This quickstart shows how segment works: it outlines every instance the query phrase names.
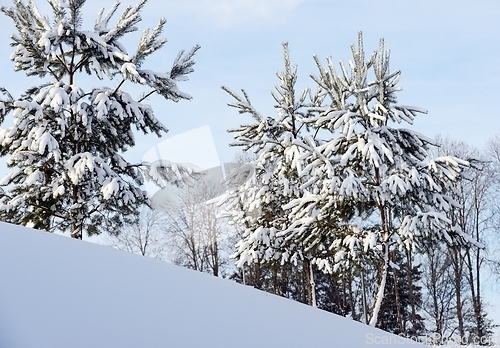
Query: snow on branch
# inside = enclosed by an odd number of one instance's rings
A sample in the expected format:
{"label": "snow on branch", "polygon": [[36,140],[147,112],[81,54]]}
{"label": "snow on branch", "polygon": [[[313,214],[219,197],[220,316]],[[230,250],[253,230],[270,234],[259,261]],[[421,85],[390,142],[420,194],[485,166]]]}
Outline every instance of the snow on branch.
{"label": "snow on branch", "polygon": [[146,177],[160,187],[164,188],[166,183],[178,186],[182,186],[189,183],[193,180],[199,178],[203,173],[202,169],[194,165],[187,163],[176,163],[166,160],[157,160],[153,162],[144,162],[140,165],[145,168],[143,171]]}

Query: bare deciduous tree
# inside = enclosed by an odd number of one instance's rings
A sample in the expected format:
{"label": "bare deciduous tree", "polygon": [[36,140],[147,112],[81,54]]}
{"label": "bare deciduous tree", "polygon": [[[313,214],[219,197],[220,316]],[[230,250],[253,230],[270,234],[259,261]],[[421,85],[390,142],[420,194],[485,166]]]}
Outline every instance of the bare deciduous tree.
{"label": "bare deciduous tree", "polygon": [[170,251],[172,255],[172,261],[176,264],[200,271],[210,273],[216,276],[226,276],[225,268],[229,265],[226,242],[228,235],[228,227],[225,221],[217,216],[217,207],[205,204],[208,200],[220,193],[222,189],[219,184],[206,180],[201,180],[196,184],[179,191],[177,202],[171,203],[163,207],[167,218],[167,237]]}
{"label": "bare deciduous tree", "polygon": [[[465,170],[466,180],[459,181],[453,199],[460,204],[460,208],[453,208],[448,214],[450,220],[478,244],[483,244],[486,248],[480,248],[469,245],[456,245],[448,246],[445,257],[447,273],[434,281],[442,282],[443,277],[449,280],[447,284],[437,284],[443,294],[446,293],[445,289],[453,283],[454,293],[449,311],[453,311],[454,327],[447,328],[459,336],[461,343],[470,340],[483,340],[491,334],[491,326],[484,310],[483,281],[484,268],[488,260],[489,245],[488,241],[492,238],[492,228],[499,212],[494,208],[496,199],[494,187],[496,174],[493,170],[492,161],[488,158],[488,154],[480,151],[463,142],[440,138],[440,154],[456,156],[467,159],[473,165]],[[490,142],[490,154],[495,154],[494,142]],[[429,252],[426,257],[432,260]],[[445,333],[437,331],[442,335]],[[432,286],[436,286],[435,282]]]}
{"label": "bare deciduous tree", "polygon": [[167,240],[165,235],[165,231],[167,220],[166,214],[160,210],[145,207],[141,210],[137,223],[126,225],[119,234],[109,236],[105,239],[104,244],[123,250],[149,257],[167,260]]}

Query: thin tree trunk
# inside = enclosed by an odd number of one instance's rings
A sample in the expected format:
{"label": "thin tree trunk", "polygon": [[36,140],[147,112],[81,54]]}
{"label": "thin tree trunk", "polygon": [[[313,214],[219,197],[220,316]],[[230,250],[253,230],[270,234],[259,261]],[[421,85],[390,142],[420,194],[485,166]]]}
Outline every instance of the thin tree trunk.
{"label": "thin tree trunk", "polygon": [[399,334],[405,333],[404,332],[403,323],[401,311],[400,306],[399,291],[397,277],[396,271],[397,270],[393,269],[393,278],[395,297],[395,304],[397,315],[399,330]]}
{"label": "thin tree trunk", "polygon": [[214,237],[214,241],[213,241],[211,253],[212,253],[213,273],[214,276],[218,277],[219,275],[219,265],[220,261],[219,258],[219,254],[218,243],[216,237]]}
{"label": "thin tree trunk", "polygon": [[351,315],[354,320],[357,320],[356,305],[355,299],[353,293],[352,285],[353,281],[353,276],[351,271],[349,282],[349,298],[351,310]]}
{"label": "thin tree trunk", "polygon": [[382,269],[381,279],[375,299],[375,302],[373,307],[372,314],[369,324],[371,326],[375,326],[378,320],[378,316],[384,296],[385,288],[387,277],[389,264],[388,253],[388,245],[386,244],[382,247],[384,247],[384,256],[383,261],[384,263]]}
{"label": "thin tree trunk", "polygon": [[480,283],[480,250],[476,250],[476,286],[476,297],[477,295],[476,304],[477,306],[476,315],[478,335],[481,340],[485,335],[483,323],[482,312],[481,286]]}
{"label": "thin tree trunk", "polygon": [[413,271],[412,256],[411,251],[407,249],[406,251],[407,261],[407,278],[409,290],[409,297],[411,310],[411,314],[410,321],[412,325],[412,333],[416,333],[417,326],[416,303],[413,281]]}
{"label": "thin tree trunk", "polygon": [[81,227],[80,228],[75,224],[73,224],[72,227],[71,237],[75,239],[79,239],[82,240],[83,238],[82,234]]}
{"label": "thin tree trunk", "polygon": [[[453,247],[450,254],[453,266],[454,273],[456,306],[458,323],[458,330],[460,338],[460,342],[462,343],[465,336],[464,316],[463,311],[463,305],[461,296],[462,288],[463,266],[463,258],[461,250],[457,247]],[[464,231],[466,230],[463,207],[458,212],[458,221],[460,228]],[[452,211],[452,223],[455,225],[457,222],[455,211]]]}
{"label": "thin tree trunk", "polygon": [[361,271],[360,269],[361,277],[362,297],[363,317],[363,323],[368,324],[368,319],[367,304],[366,295],[365,278],[364,271],[361,265]]}
{"label": "thin tree trunk", "polygon": [[312,262],[309,261],[309,272],[310,276],[309,277],[310,281],[311,297],[312,306],[315,307],[317,307],[316,295],[315,286],[315,280],[314,275]]}
{"label": "thin tree trunk", "polygon": [[431,257],[431,280],[432,288],[431,290],[433,307],[434,321],[435,319],[436,332],[441,335],[443,334],[443,323],[441,319],[439,305],[438,297],[437,282],[437,269],[436,271],[437,266],[436,261],[433,254]]}
{"label": "thin tree trunk", "polygon": [[303,265],[303,269],[306,281],[306,290],[308,302],[308,304],[314,307],[317,307],[316,303],[315,284],[312,264],[309,258],[304,258]]}
{"label": "thin tree trunk", "polygon": [[[72,226],[71,237],[73,238],[82,240],[83,238],[83,234],[80,227],[79,229],[76,224],[73,222]],[[74,185],[73,188],[72,196],[73,204],[75,204],[79,203],[78,200],[78,187]],[[74,75],[72,71],[70,71],[68,76],[69,80],[69,85],[73,85],[74,81]],[[73,156],[77,154],[78,148],[78,146],[75,141],[75,143],[73,146]],[[74,118],[73,109],[71,109],[71,112],[72,120],[76,119]],[[61,57],[63,59],[64,57],[65,56]],[[73,60],[72,58],[72,62],[73,64]]]}
{"label": "thin tree trunk", "polygon": [[[476,279],[476,306],[475,310],[477,325],[477,329],[479,338],[482,339],[484,336],[483,328],[482,310],[481,289],[480,276],[481,258],[480,254],[481,252],[480,248],[476,248],[475,252],[476,256],[476,263],[475,267],[476,275],[475,273]],[[476,222],[475,226],[476,234],[476,242],[480,243],[479,229],[480,231],[479,222],[479,207],[477,207],[476,214]]]}
{"label": "thin tree trunk", "polygon": [[[383,242],[382,247],[384,252],[383,259],[383,263],[381,279],[375,299],[375,302],[373,307],[372,314],[369,324],[371,326],[375,326],[378,320],[378,316],[382,303],[384,296],[389,264],[389,243],[390,235],[389,226],[390,220],[387,215],[386,209],[384,205],[377,205],[380,213],[381,223],[383,231],[383,236],[382,234]],[[377,185],[381,184],[379,168],[375,168],[375,180]]]}
{"label": "thin tree trunk", "polygon": [[463,342],[463,338],[465,337],[465,329],[464,324],[462,300],[461,296],[462,288],[462,284],[463,266],[461,254],[456,248],[452,248],[451,255],[453,264],[455,287],[456,309],[457,313],[458,325],[458,330],[460,338],[460,342]]}
{"label": "thin tree trunk", "polygon": [[479,295],[477,292],[475,279],[472,262],[471,264],[470,247],[467,250],[468,267],[469,275],[469,282],[471,290],[471,294],[473,307],[475,322],[478,336],[482,338],[481,316],[481,312],[479,301]]}
{"label": "thin tree trunk", "polygon": [[272,279],[273,293],[276,295],[278,295],[278,267],[277,267],[273,265],[271,268]]}
{"label": "thin tree trunk", "polygon": [[342,277],[342,316],[344,316],[345,318],[347,311],[347,296],[346,292],[347,292],[346,286],[346,282],[345,277]]}

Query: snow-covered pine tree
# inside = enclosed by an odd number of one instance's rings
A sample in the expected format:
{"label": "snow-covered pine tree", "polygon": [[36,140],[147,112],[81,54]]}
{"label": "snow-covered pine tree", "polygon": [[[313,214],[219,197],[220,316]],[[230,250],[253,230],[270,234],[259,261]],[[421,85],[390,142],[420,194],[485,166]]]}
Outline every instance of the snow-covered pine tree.
{"label": "snow-covered pine tree", "polygon": [[[0,155],[9,156],[7,164],[14,170],[0,181],[0,212],[2,220],[48,230],[70,231],[72,237],[81,239],[85,230],[90,235],[109,229],[116,232],[125,219],[135,215],[139,206],[148,201],[142,188],[143,174],[155,180],[181,181],[190,174],[191,169],[168,162],[145,164],[131,164],[123,156],[124,152],[135,144],[133,132],[155,133],[159,136],[168,130],[155,116],[151,107],[143,102],[155,92],[169,100],[176,101],[192,98],[178,89],[177,83],[186,79],[193,70],[193,57],[199,45],[187,52],[180,51],[171,68],[161,73],[143,68],[146,58],[161,48],[167,40],[159,37],[166,22],[162,18],[156,27],[144,30],[135,53],[129,55],[121,41],[125,35],[136,30],[141,18],[140,13],[147,1],[141,0],[136,6],[127,6],[113,26],[110,22],[120,5],[116,1],[108,12],[100,11],[93,30],[82,30],[82,9],[86,0],[47,0],[53,12],[53,18],[41,15],[35,3],[16,0],[13,7],[0,7],[1,11],[13,20],[18,33],[11,35],[14,52],[11,56],[17,70],[41,79],[40,85],[27,90],[17,100],[3,88],[0,103],[0,116],[2,121],[10,112],[14,119],[12,126],[0,129]],[[113,79],[115,87],[95,87],[86,91],[77,84],[86,79],[84,72],[98,80]],[[135,98],[123,90],[126,82],[142,85],[146,90],[142,97]]]}
{"label": "snow-covered pine tree", "polygon": [[297,99],[295,88],[297,78],[297,67],[290,64],[288,46],[285,42],[284,47],[285,72],[277,73],[279,83],[272,95],[276,103],[277,117],[264,117],[253,106],[244,90],[241,96],[227,88],[223,87],[236,101],[228,105],[238,109],[240,114],[249,113],[256,122],[242,125],[238,128],[231,130],[236,140],[231,146],[242,146],[244,150],[254,152],[256,159],[229,174],[228,181],[242,182],[241,178],[245,179],[243,183],[235,185],[215,201],[224,206],[223,216],[228,217],[235,223],[245,228],[242,240],[237,244],[237,251],[233,256],[238,259],[237,267],[258,263],[270,265],[289,263],[296,265],[300,261],[307,274],[308,303],[315,306],[314,284],[311,260],[314,256],[314,250],[305,248],[294,240],[289,240],[279,235],[292,224],[287,212],[282,207],[301,195],[300,187],[308,178],[300,173],[295,167],[306,149],[310,149],[308,131],[299,120],[306,118],[308,114],[306,100],[309,94],[306,88]]}
{"label": "snow-covered pine tree", "polygon": [[338,74],[330,57],[326,68],[315,58],[319,71],[319,76],[311,75],[324,99],[309,111],[318,113],[303,122],[322,134],[323,140],[318,139],[318,145],[301,160],[316,164],[303,173],[317,179],[311,182],[313,194],[297,199],[284,208],[292,208],[291,220],[305,209],[309,210],[313,200],[317,220],[325,219],[324,211],[345,201],[356,213],[345,224],[343,229],[329,228],[315,231],[317,235],[303,235],[294,227],[284,233],[285,239],[294,239],[298,242],[324,240],[327,234],[333,242],[327,247],[335,256],[331,259],[317,260],[318,265],[328,270],[347,265],[361,256],[380,259],[379,282],[369,321],[371,325],[376,325],[390,266],[389,254],[405,248],[415,250],[423,239],[441,239],[449,243],[467,243],[472,242],[445,214],[458,204],[450,196],[461,176],[462,168],[468,166],[468,162],[455,157],[447,156],[431,159],[428,152],[434,145],[433,141],[414,131],[392,126],[403,122],[411,124],[418,113],[427,113],[423,109],[397,104],[396,93],[402,89],[398,86],[400,70],[390,71],[389,64],[390,52],[384,50],[384,43],[381,39],[379,49],[366,61],[360,32],[357,48],[352,46],[353,60],[349,62],[349,73],[342,61]]}
{"label": "snow-covered pine tree", "polygon": [[[252,106],[245,93],[243,97],[227,90],[237,101],[229,105],[253,116],[258,122],[235,129],[237,144],[256,151],[258,159],[247,168],[255,171],[254,177],[220,197],[219,204],[225,204],[227,215],[247,228],[235,255],[240,266],[248,262],[265,262],[272,260],[287,262],[310,258],[310,263],[325,271],[333,272],[374,257],[380,266],[378,288],[369,318],[370,324],[375,326],[382,301],[390,265],[389,254],[405,248],[415,250],[423,239],[442,239],[449,243],[470,243],[470,239],[447,218],[446,212],[458,205],[451,197],[456,181],[460,179],[462,168],[469,165],[466,161],[449,156],[430,159],[429,151],[434,145],[433,141],[416,132],[403,128],[392,128],[393,124],[404,122],[411,124],[418,113],[426,113],[423,109],[397,104],[396,94],[400,89],[399,84],[400,70],[389,71],[389,52],[385,51],[382,39],[378,50],[366,61],[360,32],[358,47],[352,46],[353,60],[349,62],[350,71],[340,62],[341,73],[337,75],[330,57],[326,68],[315,58],[320,72],[319,76],[311,75],[317,86],[317,93],[311,96],[311,104],[305,104],[305,93],[297,104],[292,93],[287,92],[277,99],[278,117],[265,119]],[[295,70],[286,69],[280,77],[281,81],[296,80]]]}

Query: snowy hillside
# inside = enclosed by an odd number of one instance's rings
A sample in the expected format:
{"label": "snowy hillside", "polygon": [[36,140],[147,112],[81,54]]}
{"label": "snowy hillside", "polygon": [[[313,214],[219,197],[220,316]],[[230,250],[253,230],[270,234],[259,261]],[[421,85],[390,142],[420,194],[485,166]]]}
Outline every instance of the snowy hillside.
{"label": "snowy hillside", "polygon": [[408,346],[400,338],[353,321],[248,287],[162,262],[106,247],[21,227],[0,223],[0,348],[32,348],[165,347],[353,347],[376,346],[389,341],[394,346]]}

